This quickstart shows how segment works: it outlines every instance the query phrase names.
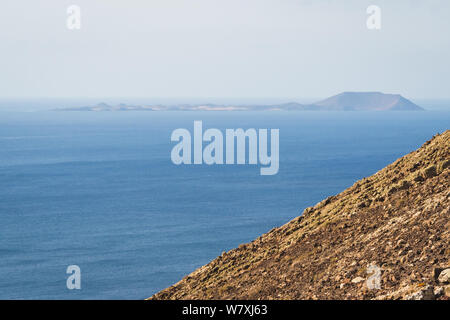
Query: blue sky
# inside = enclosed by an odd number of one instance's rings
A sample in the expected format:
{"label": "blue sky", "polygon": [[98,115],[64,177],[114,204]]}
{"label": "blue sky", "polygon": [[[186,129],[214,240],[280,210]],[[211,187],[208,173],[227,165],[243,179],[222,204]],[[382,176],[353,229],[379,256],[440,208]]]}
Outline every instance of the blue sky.
{"label": "blue sky", "polygon": [[[449,82],[450,68],[450,0],[410,0],[382,1],[349,0],[345,1],[257,0],[154,0],[150,1],[80,0],[42,0],[38,1],[4,0],[0,6],[0,41],[1,45],[0,76],[0,98],[67,97],[99,98],[106,97],[164,98],[177,99],[192,98],[263,99],[270,98],[291,99],[324,97],[344,91],[381,91],[389,93],[399,93],[409,98],[450,98]],[[73,3],[81,7],[81,30],[68,30],[66,26],[66,8]],[[373,3],[381,8],[381,30],[368,30],[366,26],[366,8]]]}

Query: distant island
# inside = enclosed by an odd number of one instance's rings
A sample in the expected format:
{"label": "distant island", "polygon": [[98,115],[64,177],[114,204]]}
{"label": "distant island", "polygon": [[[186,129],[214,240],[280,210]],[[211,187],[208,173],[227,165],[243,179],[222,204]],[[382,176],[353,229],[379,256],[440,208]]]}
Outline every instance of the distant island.
{"label": "distant island", "polygon": [[129,105],[124,103],[117,105],[109,105],[105,103],[100,103],[96,105],[79,107],[54,109],[58,111],[423,111],[424,109],[398,94],[386,94],[379,92],[344,92],[339,94],[317,102],[312,104],[302,104],[295,102],[291,102],[279,104],[263,105],[232,105],[200,104],[196,105],[184,104],[170,106],[166,105]]}

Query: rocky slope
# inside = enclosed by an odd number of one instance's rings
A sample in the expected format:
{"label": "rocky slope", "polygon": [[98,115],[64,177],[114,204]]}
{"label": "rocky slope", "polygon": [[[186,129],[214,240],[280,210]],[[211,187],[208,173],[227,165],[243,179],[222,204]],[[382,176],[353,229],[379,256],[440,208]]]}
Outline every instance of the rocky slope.
{"label": "rocky slope", "polygon": [[450,187],[450,131],[448,130],[424,144],[421,148],[397,160],[372,176],[362,179],[338,195],[330,197],[312,207],[305,209],[302,215],[282,226],[274,229],[255,240],[223,254],[208,264],[193,272],[174,285],[154,295],[150,299],[449,299],[450,293],[449,279],[450,275],[450,219],[449,207]]}

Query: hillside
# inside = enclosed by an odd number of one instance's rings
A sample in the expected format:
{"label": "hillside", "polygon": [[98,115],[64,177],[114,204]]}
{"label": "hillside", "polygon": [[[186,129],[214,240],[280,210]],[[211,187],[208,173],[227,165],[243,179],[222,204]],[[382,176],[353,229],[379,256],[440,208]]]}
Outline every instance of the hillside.
{"label": "hillside", "polygon": [[[421,148],[397,160],[375,174],[359,181],[339,194],[328,198],[312,207],[305,209],[302,215],[248,243],[226,252],[208,264],[198,269],[174,285],[154,295],[150,299],[428,299],[447,299],[450,295],[450,270],[444,270],[450,267],[450,220],[449,207],[450,187],[450,131],[448,130],[424,144]],[[369,289],[366,281],[370,275],[370,264],[380,268],[380,289]]]}

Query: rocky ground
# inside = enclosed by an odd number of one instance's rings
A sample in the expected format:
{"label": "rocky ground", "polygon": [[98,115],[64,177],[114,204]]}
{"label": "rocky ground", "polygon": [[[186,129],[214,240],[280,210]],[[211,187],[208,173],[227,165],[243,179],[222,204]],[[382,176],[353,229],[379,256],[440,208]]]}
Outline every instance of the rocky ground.
{"label": "rocky ground", "polygon": [[401,158],[372,176],[362,179],[338,195],[330,197],[312,207],[305,209],[302,215],[282,226],[274,229],[255,240],[223,254],[208,264],[193,272],[174,285],[154,295],[152,299],[450,299],[450,238],[449,189],[450,173],[450,131],[448,130],[424,144],[421,148]]}

